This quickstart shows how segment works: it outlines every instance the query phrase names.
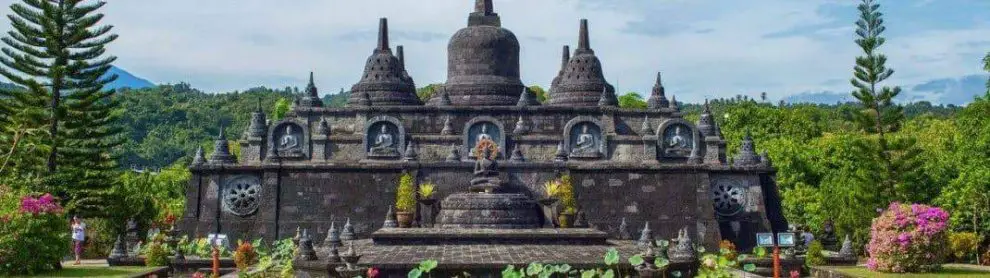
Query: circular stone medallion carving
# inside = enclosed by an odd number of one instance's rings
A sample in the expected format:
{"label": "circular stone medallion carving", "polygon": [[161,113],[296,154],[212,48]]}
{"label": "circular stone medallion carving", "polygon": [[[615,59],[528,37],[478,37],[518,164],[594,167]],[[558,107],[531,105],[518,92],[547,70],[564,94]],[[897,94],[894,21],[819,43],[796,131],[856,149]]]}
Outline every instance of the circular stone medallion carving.
{"label": "circular stone medallion carving", "polygon": [[712,197],[716,212],[720,215],[727,216],[735,215],[742,211],[745,204],[745,190],[737,181],[731,180],[723,180],[716,183],[712,189]]}
{"label": "circular stone medallion carving", "polygon": [[238,176],[228,181],[223,189],[223,206],[224,210],[235,215],[244,216],[251,214],[257,211],[260,201],[260,182],[258,178],[251,176]]}

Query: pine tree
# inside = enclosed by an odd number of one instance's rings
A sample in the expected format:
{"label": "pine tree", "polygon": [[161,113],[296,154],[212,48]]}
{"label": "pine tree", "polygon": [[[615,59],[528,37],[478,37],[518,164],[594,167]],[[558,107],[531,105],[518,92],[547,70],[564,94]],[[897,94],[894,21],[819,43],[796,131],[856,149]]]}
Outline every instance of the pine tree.
{"label": "pine tree", "polygon": [[884,208],[891,200],[914,201],[931,197],[917,191],[918,186],[911,183],[920,166],[920,162],[916,159],[921,151],[914,147],[915,143],[914,139],[903,136],[894,136],[893,133],[899,130],[905,118],[902,107],[892,101],[901,91],[900,87],[880,86],[888,78],[895,72],[885,66],[887,57],[877,51],[886,41],[881,35],[885,29],[879,6],[874,0],[863,0],[858,7],[860,18],[856,23],[856,44],[864,51],[864,55],[857,57],[851,84],[857,89],[851,93],[860,103],[863,109],[853,116],[861,129],[871,136],[867,139],[860,142],[857,147],[868,157],[862,166],[862,179],[870,185],[877,186],[873,192],[874,197],[873,204]]}
{"label": "pine tree", "polygon": [[50,191],[68,199],[68,208],[89,213],[98,211],[99,204],[106,201],[106,195],[116,175],[115,157],[111,153],[111,149],[122,144],[121,129],[117,124],[120,112],[111,90],[103,90],[105,85],[115,80],[118,76],[106,74],[117,57],[105,55],[106,45],[116,39],[117,35],[110,33],[112,25],[98,26],[104,15],[95,12],[107,3],[102,1],[52,0],[23,0],[10,6],[13,13],[8,16],[13,27],[2,40],[4,44],[0,58],[0,74],[26,90],[5,90],[0,93],[9,108],[1,111],[4,122],[45,129],[48,133],[30,140],[35,140],[42,157],[46,157],[44,166],[28,167],[45,179],[36,190]]}

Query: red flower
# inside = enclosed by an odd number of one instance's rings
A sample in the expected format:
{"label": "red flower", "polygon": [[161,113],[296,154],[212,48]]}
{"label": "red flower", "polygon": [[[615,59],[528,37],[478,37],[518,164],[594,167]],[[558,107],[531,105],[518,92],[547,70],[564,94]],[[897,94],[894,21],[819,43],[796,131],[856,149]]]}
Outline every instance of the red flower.
{"label": "red flower", "polygon": [[379,270],[375,268],[368,268],[367,273],[366,273],[368,278],[374,278],[378,277],[379,274]]}
{"label": "red flower", "polygon": [[791,278],[800,278],[800,271],[796,270],[793,270],[789,273]]}

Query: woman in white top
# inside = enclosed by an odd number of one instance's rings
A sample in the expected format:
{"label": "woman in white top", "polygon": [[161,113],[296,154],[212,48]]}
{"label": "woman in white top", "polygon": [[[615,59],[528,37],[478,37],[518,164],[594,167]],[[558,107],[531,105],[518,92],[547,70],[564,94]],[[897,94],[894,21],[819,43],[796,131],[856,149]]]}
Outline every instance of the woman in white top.
{"label": "woman in white top", "polygon": [[85,231],[86,225],[81,220],[78,216],[74,216],[72,220],[71,228],[72,234],[72,239],[74,244],[74,248],[75,260],[74,265],[79,265],[82,252],[83,244],[85,237]]}

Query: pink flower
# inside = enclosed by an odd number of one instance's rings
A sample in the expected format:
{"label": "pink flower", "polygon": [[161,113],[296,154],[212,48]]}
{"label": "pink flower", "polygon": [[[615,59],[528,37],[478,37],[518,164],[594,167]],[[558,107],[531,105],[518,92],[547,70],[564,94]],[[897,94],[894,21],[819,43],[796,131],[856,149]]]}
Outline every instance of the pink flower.
{"label": "pink flower", "polygon": [[375,268],[369,268],[366,273],[368,278],[377,278],[379,274],[379,270]]}
{"label": "pink flower", "polygon": [[790,278],[799,278],[801,277],[800,272],[801,271],[793,270],[788,274],[790,274]]}

